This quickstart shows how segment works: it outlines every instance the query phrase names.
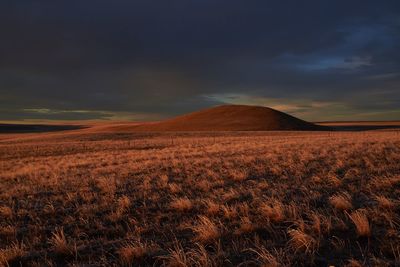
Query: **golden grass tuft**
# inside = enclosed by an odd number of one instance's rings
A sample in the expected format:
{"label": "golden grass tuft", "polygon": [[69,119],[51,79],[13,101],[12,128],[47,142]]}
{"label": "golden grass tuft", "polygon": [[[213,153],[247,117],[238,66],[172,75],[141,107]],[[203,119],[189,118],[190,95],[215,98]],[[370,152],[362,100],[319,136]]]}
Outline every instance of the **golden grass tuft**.
{"label": "golden grass tuft", "polygon": [[117,203],[118,201],[117,206],[118,204],[117,211],[121,213],[122,213],[129,209],[129,208],[131,204],[130,198],[124,195],[120,197],[119,196]]}
{"label": "golden grass tuft", "polygon": [[247,172],[243,170],[232,169],[230,172],[230,176],[232,180],[238,182],[246,180],[248,176]]}
{"label": "golden grass tuft", "polygon": [[363,267],[365,266],[358,261],[359,260],[354,259],[351,259],[347,261],[349,262],[344,266],[347,267]]}
{"label": "golden grass tuft", "polygon": [[297,229],[292,229],[288,231],[288,233],[290,237],[290,244],[292,248],[296,251],[299,251],[307,253],[312,253],[315,251],[317,243],[315,239],[301,230]]}
{"label": "golden grass tuft", "polygon": [[6,206],[2,206],[1,208],[0,206],[0,217],[7,219],[11,219],[13,216],[13,212],[11,208]]}
{"label": "golden grass tuft", "polygon": [[273,222],[276,223],[282,222],[285,218],[285,208],[283,204],[280,201],[276,200],[271,200],[270,202],[266,203],[264,203],[260,206],[259,211],[261,215]]}
{"label": "golden grass tuft", "polygon": [[255,230],[255,226],[248,217],[242,217],[240,222],[239,227],[235,232],[237,234],[244,234],[253,232]]}
{"label": "golden grass tuft", "polygon": [[200,180],[195,183],[197,188],[202,191],[204,192],[208,192],[210,190],[211,186],[210,182],[207,180]]}
{"label": "golden grass tuft", "polygon": [[15,226],[11,225],[6,225],[4,226],[0,226],[0,238],[8,240],[15,240],[16,238],[17,228]]}
{"label": "golden grass tuft", "polygon": [[25,245],[22,243],[15,242],[5,248],[1,249],[0,250],[0,266],[8,267],[9,266],[23,266],[20,262],[21,259],[26,253]]}
{"label": "golden grass tuft", "polygon": [[203,216],[199,216],[197,224],[191,227],[192,230],[195,234],[195,240],[200,242],[201,243],[206,244],[211,243],[220,237],[220,232],[216,224],[207,217]]}
{"label": "golden grass tuft", "polygon": [[216,215],[220,212],[221,208],[221,206],[213,201],[209,199],[205,201],[206,207],[206,213],[211,216],[215,216]]}
{"label": "golden grass tuft", "polygon": [[176,240],[175,239],[175,243],[172,248],[168,249],[169,254],[165,256],[159,256],[158,258],[163,261],[165,266],[172,267],[186,267],[190,266],[190,260],[189,256],[185,252],[181,244]]}
{"label": "golden grass tuft", "polygon": [[223,205],[222,204],[221,209],[223,213],[223,216],[227,219],[232,220],[238,216],[238,212],[237,211],[236,206],[231,206]]}
{"label": "golden grass tuft", "polygon": [[212,257],[203,244],[197,243],[195,248],[190,250],[189,252],[190,258],[190,266],[212,267],[216,267],[222,265],[217,263],[215,257]]}
{"label": "golden grass tuft", "polygon": [[180,185],[176,183],[170,183],[168,184],[169,190],[170,192],[174,194],[178,193],[182,191],[182,189]]}
{"label": "golden grass tuft", "polygon": [[64,256],[69,254],[73,252],[72,247],[65,236],[65,234],[63,228],[62,228],[53,232],[49,242],[52,246],[54,251],[55,252],[60,255],[64,255]]}
{"label": "golden grass tuft", "polygon": [[350,218],[354,224],[358,235],[363,237],[367,237],[371,236],[371,229],[367,216],[363,210],[358,210],[354,212],[352,212],[349,216]]}
{"label": "golden grass tuft", "polygon": [[249,249],[249,251],[253,252],[257,255],[257,259],[256,263],[261,267],[277,267],[281,266],[281,265],[276,257],[269,251],[264,247],[262,246],[254,249]]}
{"label": "golden grass tuft", "polygon": [[159,183],[161,187],[167,187],[168,185],[169,179],[168,175],[164,174],[163,174],[159,176]]}
{"label": "golden grass tuft", "polygon": [[322,222],[319,214],[315,213],[314,212],[311,216],[312,221],[312,225],[311,227],[315,234],[319,236],[321,236],[322,230]]}
{"label": "golden grass tuft", "polygon": [[351,197],[347,192],[344,192],[337,194],[330,197],[329,200],[330,204],[336,209],[342,211],[348,210],[352,209],[351,198]]}
{"label": "golden grass tuft", "polygon": [[135,241],[137,242],[128,242],[126,243],[116,251],[119,256],[120,262],[124,265],[133,266],[131,265],[135,263],[134,262],[142,259],[148,255],[153,251],[153,248],[146,243],[144,243],[140,241]]}
{"label": "golden grass tuft", "polygon": [[395,205],[394,201],[384,196],[376,196],[375,198],[378,203],[379,207],[385,209],[390,210],[394,208],[395,208],[396,205]]}
{"label": "golden grass tuft", "polygon": [[180,212],[186,212],[190,211],[193,207],[193,203],[192,202],[189,198],[185,197],[180,197],[182,198],[175,198],[171,201],[170,206],[173,209]]}

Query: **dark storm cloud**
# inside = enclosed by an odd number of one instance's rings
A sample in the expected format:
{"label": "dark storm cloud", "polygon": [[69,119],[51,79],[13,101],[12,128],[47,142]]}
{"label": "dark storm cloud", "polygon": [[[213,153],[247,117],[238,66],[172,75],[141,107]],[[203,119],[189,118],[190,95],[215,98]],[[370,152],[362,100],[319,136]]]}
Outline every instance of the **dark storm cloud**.
{"label": "dark storm cloud", "polygon": [[375,114],[372,118],[391,119],[400,114],[400,18],[400,4],[396,1],[238,1],[193,1],[174,0],[170,1],[143,0],[139,1],[116,0],[111,2],[103,0],[73,1],[21,1],[0,2],[0,100],[3,120],[19,118],[90,119],[118,118],[119,114],[150,114],[162,117],[181,113],[225,102],[272,105],[308,119],[353,118],[368,118],[368,114]]}

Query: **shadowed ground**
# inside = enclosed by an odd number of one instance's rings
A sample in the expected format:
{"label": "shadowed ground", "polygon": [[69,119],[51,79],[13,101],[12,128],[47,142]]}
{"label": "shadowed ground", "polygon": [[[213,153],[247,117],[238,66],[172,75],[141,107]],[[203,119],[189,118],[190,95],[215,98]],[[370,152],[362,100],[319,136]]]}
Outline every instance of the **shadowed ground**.
{"label": "shadowed ground", "polygon": [[71,130],[81,129],[85,127],[84,126],[76,125],[56,125],[36,124],[0,124],[0,133],[24,133],[45,132],[60,131]]}
{"label": "shadowed ground", "polygon": [[369,130],[400,129],[400,121],[350,121],[348,122],[321,122],[316,124],[329,127],[333,130],[340,131],[367,131]]}

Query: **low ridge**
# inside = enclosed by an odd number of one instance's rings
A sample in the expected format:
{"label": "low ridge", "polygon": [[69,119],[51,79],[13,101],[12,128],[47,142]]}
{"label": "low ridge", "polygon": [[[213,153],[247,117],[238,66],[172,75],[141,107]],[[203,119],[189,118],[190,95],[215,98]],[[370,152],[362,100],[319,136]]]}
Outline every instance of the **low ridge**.
{"label": "low ridge", "polygon": [[287,114],[267,107],[240,105],[224,105],[202,110],[159,122],[149,123],[138,125],[132,129],[136,131],[269,131],[273,130],[277,131],[284,130],[324,130],[326,127],[316,125],[302,120]]}

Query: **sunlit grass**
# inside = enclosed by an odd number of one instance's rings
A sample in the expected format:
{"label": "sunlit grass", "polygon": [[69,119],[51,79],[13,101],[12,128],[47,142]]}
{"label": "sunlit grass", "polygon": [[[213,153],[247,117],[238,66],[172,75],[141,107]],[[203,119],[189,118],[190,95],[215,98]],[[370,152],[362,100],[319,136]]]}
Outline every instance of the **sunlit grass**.
{"label": "sunlit grass", "polygon": [[18,136],[0,142],[0,264],[14,266],[119,266],[330,266],[368,264],[372,266],[394,266],[400,259],[399,209],[398,190],[400,183],[400,136],[397,131],[349,132],[317,132],[217,133],[170,133],[166,134],[98,133],[80,131],[67,134],[60,133]]}

